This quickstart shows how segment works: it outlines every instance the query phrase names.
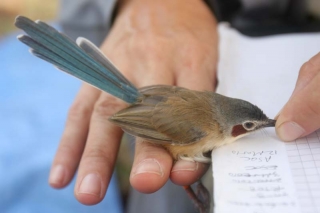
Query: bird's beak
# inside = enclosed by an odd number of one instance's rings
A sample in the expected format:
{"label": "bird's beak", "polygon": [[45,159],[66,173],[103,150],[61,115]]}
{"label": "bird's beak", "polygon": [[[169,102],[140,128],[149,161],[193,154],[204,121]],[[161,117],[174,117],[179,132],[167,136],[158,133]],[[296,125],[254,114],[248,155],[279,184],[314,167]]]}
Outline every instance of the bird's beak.
{"label": "bird's beak", "polygon": [[260,128],[269,127],[274,127],[276,123],[276,120],[272,119],[269,119],[263,123],[260,127]]}

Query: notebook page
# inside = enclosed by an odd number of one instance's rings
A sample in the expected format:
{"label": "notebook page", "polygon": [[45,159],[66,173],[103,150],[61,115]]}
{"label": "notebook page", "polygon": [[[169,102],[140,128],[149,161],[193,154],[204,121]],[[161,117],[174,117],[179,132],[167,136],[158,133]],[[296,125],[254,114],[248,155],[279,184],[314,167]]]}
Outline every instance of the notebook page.
{"label": "notebook page", "polygon": [[[317,190],[319,174],[315,174],[319,166],[317,150],[318,142],[312,142],[307,138],[311,137],[315,140],[315,135],[311,135],[304,139],[300,139],[295,142],[287,143],[279,141],[274,132],[274,128],[269,128],[265,133],[261,132],[245,137],[234,143],[215,150],[212,155],[213,164],[215,213],[234,212],[248,212],[252,213],[265,212],[301,212],[320,213],[317,206],[320,201]],[[244,99],[260,107],[268,117],[273,118],[287,101],[293,91],[300,67],[306,61],[319,52],[320,48],[320,33],[282,35],[259,38],[250,38],[242,35],[230,28],[225,24],[221,24],[219,28],[220,38],[220,59],[218,69],[218,75],[219,83],[217,92],[232,97]],[[247,167],[262,167],[266,165],[276,165],[276,176],[282,180],[276,185],[269,182],[256,184],[250,188],[249,184],[244,184],[245,176],[253,182],[261,176],[265,177],[269,174],[268,179],[272,178],[271,174],[260,171],[258,173],[246,170]],[[311,157],[301,157],[301,153],[309,152],[304,150],[298,150],[302,147],[306,147],[307,143],[313,158],[313,163],[307,163],[303,161]],[[258,187],[263,193],[249,193]],[[256,159],[253,153],[260,153],[264,153]],[[312,177],[306,176],[310,171],[313,175]],[[275,202],[284,204],[275,206]],[[268,190],[275,193],[264,193]],[[242,184],[235,184],[238,180]],[[277,153],[271,156],[270,152]],[[308,168],[314,165],[315,169]],[[246,153],[242,157],[240,153]],[[263,201],[264,204],[256,204]],[[268,162],[263,161],[270,158]]]}
{"label": "notebook page", "polygon": [[267,213],[271,212],[276,213],[299,213],[299,204],[295,195],[293,184],[288,162],[286,156],[286,151],[281,143],[279,143],[273,131],[267,131],[259,131],[230,146],[225,146],[214,151],[212,160],[215,162],[213,169],[215,180],[215,194],[216,213],[226,212],[234,213],[238,212],[247,213]]}
{"label": "notebook page", "polygon": [[293,179],[296,187],[297,194],[301,207],[305,213],[319,213],[320,211],[320,129],[304,138],[299,139],[291,143],[287,143],[286,146],[287,154],[288,156]]}

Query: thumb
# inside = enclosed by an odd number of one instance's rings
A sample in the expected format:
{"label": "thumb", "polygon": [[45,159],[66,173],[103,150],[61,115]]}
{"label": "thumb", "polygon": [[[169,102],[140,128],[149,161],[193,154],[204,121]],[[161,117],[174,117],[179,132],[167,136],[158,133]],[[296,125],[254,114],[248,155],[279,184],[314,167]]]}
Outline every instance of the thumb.
{"label": "thumb", "polygon": [[318,53],[301,67],[295,90],[294,91],[290,99],[281,111],[278,117],[276,125],[276,130],[278,135],[282,140],[287,141],[291,141],[303,136],[307,135],[320,128],[320,53]]}

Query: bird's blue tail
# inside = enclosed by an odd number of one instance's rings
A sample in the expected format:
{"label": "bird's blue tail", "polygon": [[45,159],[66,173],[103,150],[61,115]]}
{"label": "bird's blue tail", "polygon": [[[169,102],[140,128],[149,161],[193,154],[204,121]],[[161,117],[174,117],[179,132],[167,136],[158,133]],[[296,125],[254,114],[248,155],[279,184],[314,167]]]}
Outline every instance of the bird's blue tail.
{"label": "bird's blue tail", "polygon": [[34,22],[26,17],[18,16],[16,19],[15,25],[19,28],[25,31],[28,35],[22,35],[18,36],[19,40],[27,45],[31,48],[30,52],[36,56],[51,63],[61,70],[74,76],[100,89],[129,103],[134,103],[140,95],[140,94],[134,85],[125,78],[117,69],[100,51],[96,46],[89,41],[83,38],[78,38],[77,44],[65,35],[59,32],[52,27],[43,22],[39,21]]}

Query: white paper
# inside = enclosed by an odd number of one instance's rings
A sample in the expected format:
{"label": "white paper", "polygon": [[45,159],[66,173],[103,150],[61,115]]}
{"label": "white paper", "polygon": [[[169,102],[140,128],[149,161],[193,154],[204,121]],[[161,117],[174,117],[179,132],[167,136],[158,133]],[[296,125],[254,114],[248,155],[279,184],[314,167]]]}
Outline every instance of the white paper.
{"label": "white paper", "polygon": [[[258,132],[243,138],[232,144],[225,146],[213,151],[212,155],[214,182],[214,193],[215,213],[235,212],[250,213],[270,212],[275,213],[320,213],[319,205],[320,199],[317,190],[311,190],[311,181],[315,189],[320,186],[320,164],[319,160],[320,153],[312,153],[312,150],[317,149],[318,143],[311,144],[298,145],[299,142],[283,143],[277,137],[272,127],[267,130]],[[269,118],[273,118],[280,110],[290,97],[295,85],[299,70],[303,63],[319,52],[320,48],[320,33],[279,35],[259,38],[250,38],[242,35],[230,28],[225,24],[221,24],[219,29],[220,35],[220,59],[218,69],[218,75],[219,83],[217,92],[232,97],[241,98],[259,106]],[[298,147],[308,146],[313,162],[303,163],[300,154],[308,151],[298,151]],[[288,148],[297,155],[291,157]],[[307,177],[305,172],[311,172],[313,177]],[[302,166],[314,167],[312,171]],[[293,170],[294,166],[299,167],[299,171]],[[262,168],[249,170],[247,168]],[[317,140],[314,135],[313,140]]]}
{"label": "white paper", "polygon": [[281,213],[289,212],[292,213],[299,213],[299,205],[296,198],[288,162],[286,156],[286,151],[281,143],[279,143],[273,131],[260,131],[230,146],[225,146],[219,149],[215,150],[212,159],[214,163],[215,193],[216,213],[227,212],[233,213],[237,212],[246,213],[262,213],[266,212]]}
{"label": "white paper", "polygon": [[289,161],[293,179],[297,193],[297,196],[303,212],[310,213],[320,213],[320,130],[319,130],[303,138],[301,138],[291,143],[287,143],[285,144]]}

